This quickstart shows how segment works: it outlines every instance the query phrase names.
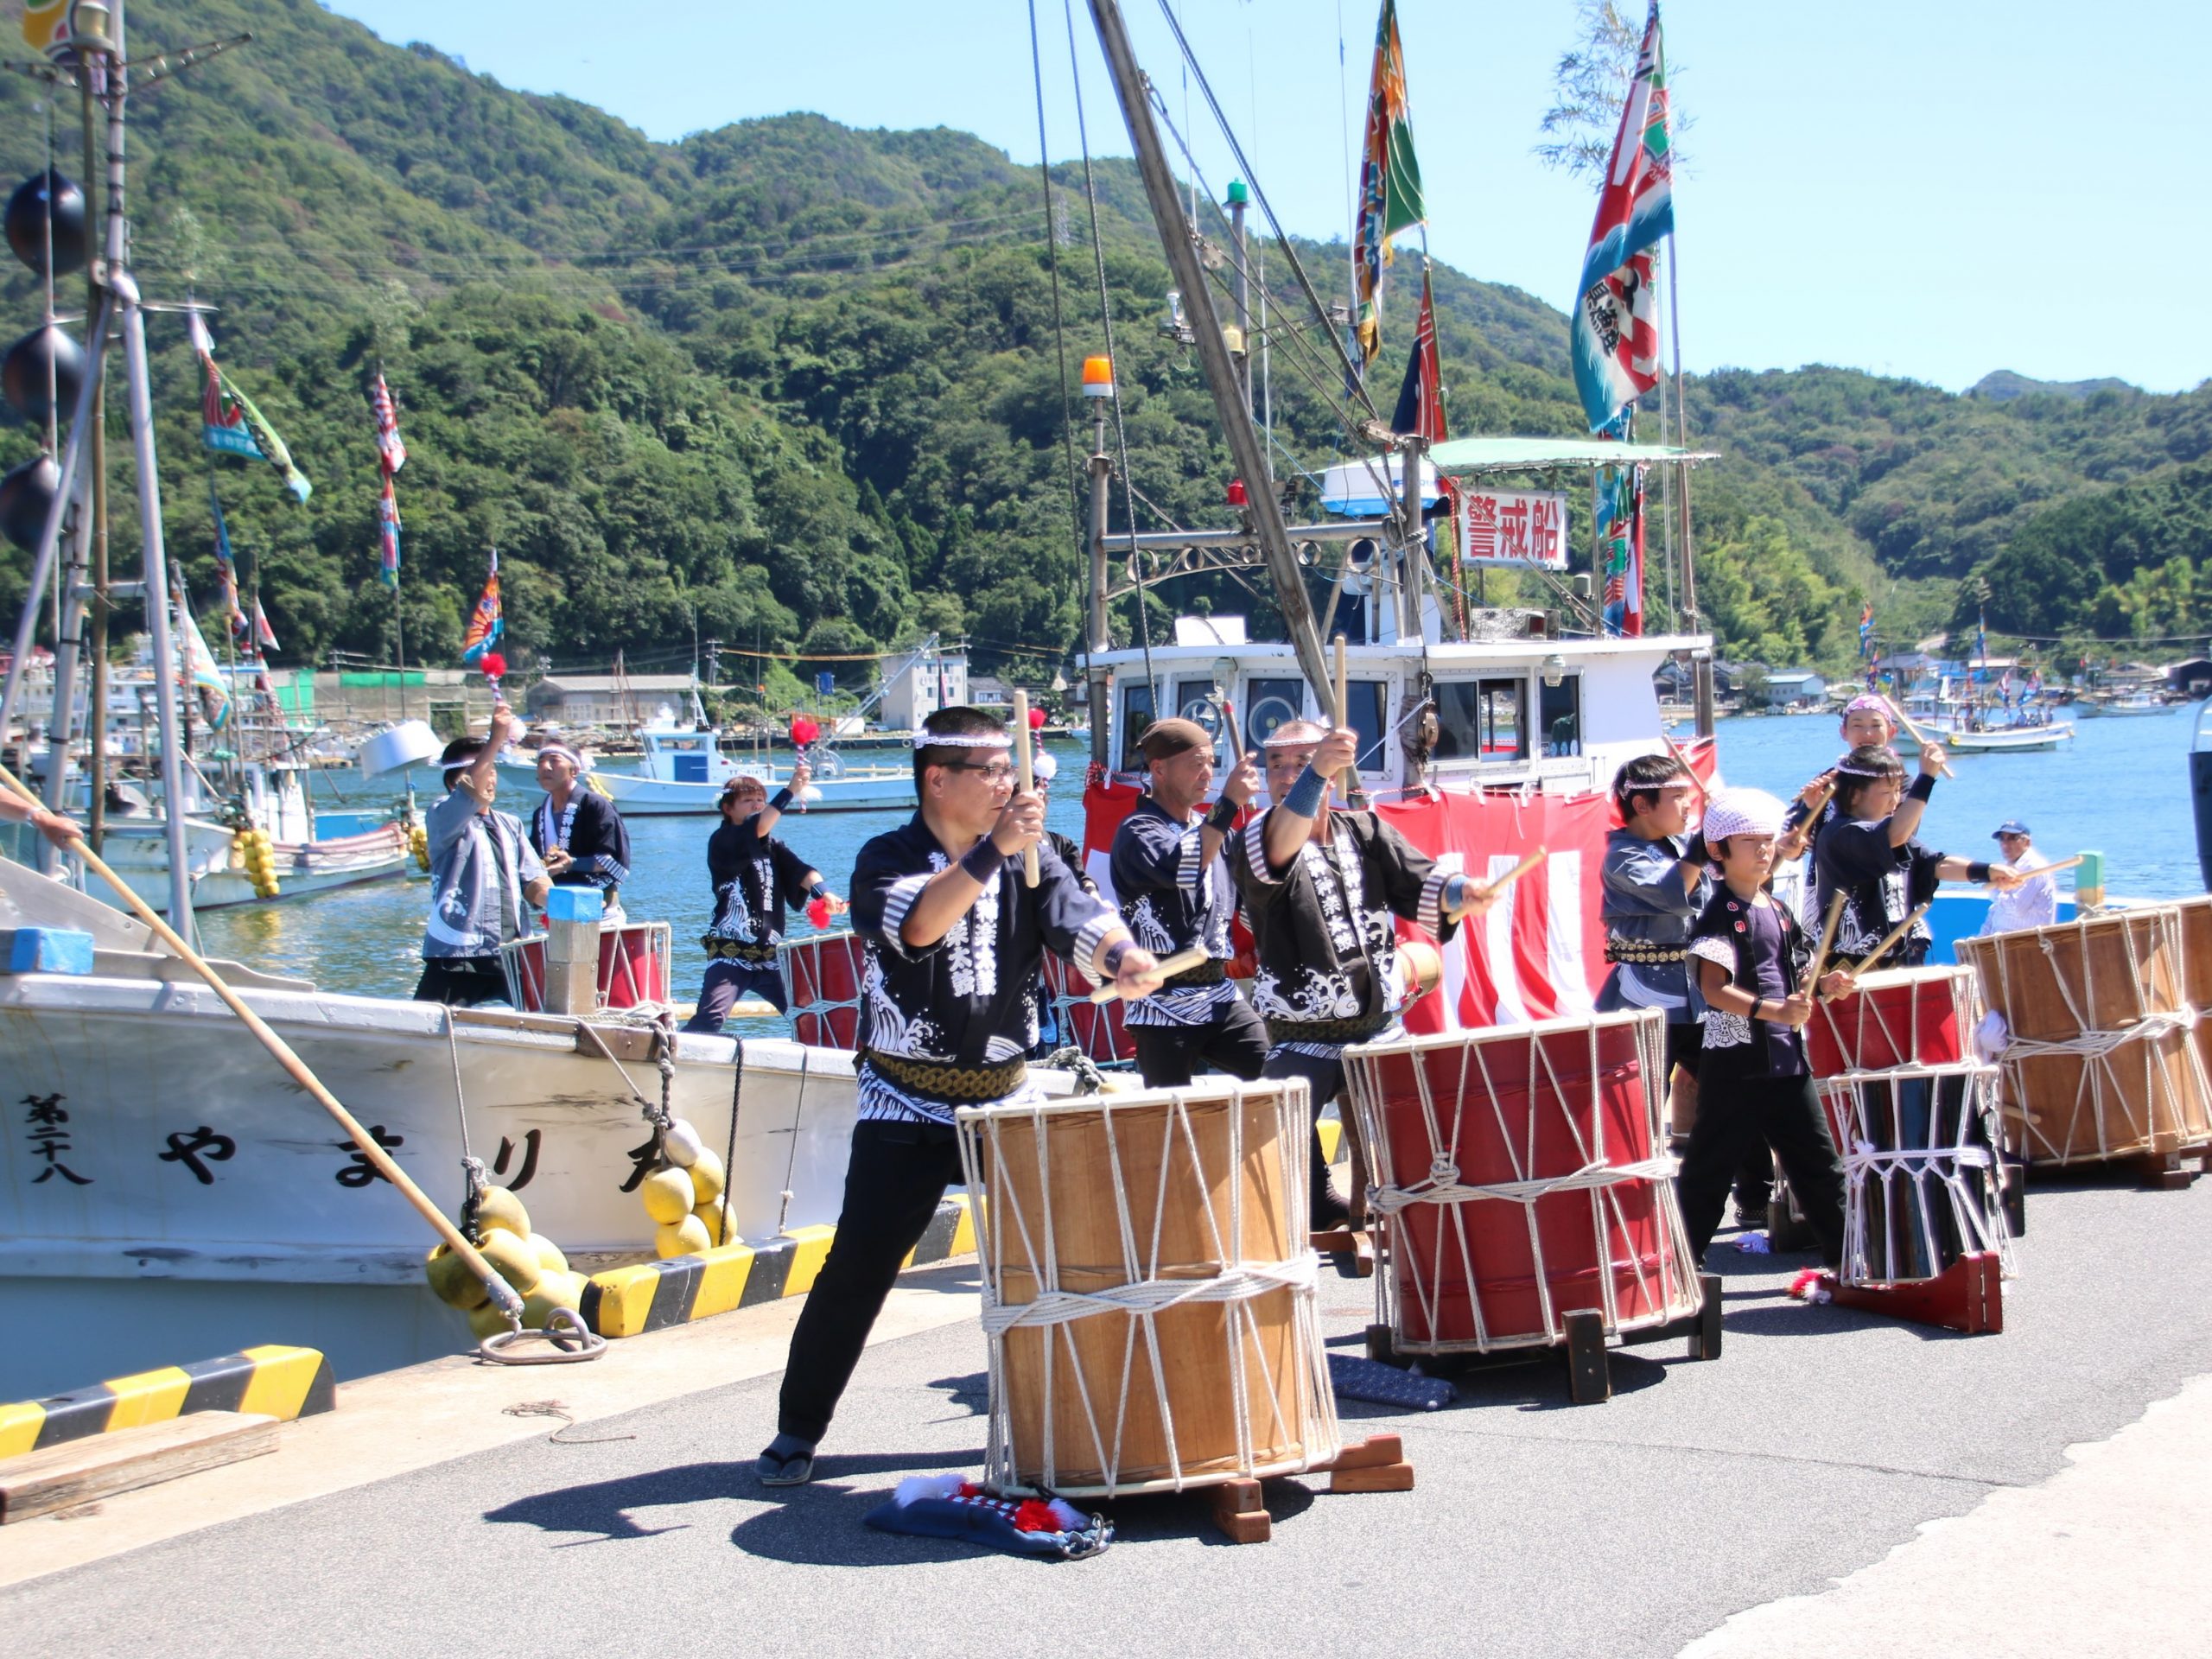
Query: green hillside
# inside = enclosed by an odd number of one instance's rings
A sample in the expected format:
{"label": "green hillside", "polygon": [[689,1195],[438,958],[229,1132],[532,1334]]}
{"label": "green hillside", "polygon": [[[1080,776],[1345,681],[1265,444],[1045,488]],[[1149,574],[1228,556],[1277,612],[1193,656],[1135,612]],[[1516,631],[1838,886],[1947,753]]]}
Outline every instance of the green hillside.
{"label": "green hillside", "polygon": [[[1037,172],[961,132],[857,132],[810,114],[749,122],[661,145],[574,100],[513,92],[423,46],[394,47],[307,0],[208,0],[133,14],[133,54],[252,29],[255,41],[133,99],[132,180],[138,266],[149,296],[213,301],[219,357],[283,433],[316,490],[302,506],[270,468],[209,457],[198,442],[195,367],[174,320],[155,320],[155,376],[170,542],[200,596],[211,587],[209,475],[292,662],[389,651],[393,599],[376,581],[376,477],[365,385],[380,363],[399,399],[411,458],[401,478],[409,656],[451,659],[490,544],[499,545],[516,656],[526,661],[688,660],[693,627],[746,649],[860,652],[935,628],[1041,674],[1077,635],[1082,581],[1055,318],[1054,253],[1068,363],[1103,346],[1079,164],[1056,168],[1061,239],[1052,243]],[[1725,454],[1694,480],[1702,590],[1727,654],[1847,664],[1864,594],[1893,641],[1951,619],[1963,579],[1988,581],[1993,627],[2172,632],[2174,576],[2153,597],[2106,602],[2103,591],[2207,556],[2172,513],[2126,493],[2212,449],[2212,387],[2178,399],[2101,386],[2043,390],[2008,376],[2001,400],[1818,367],[1707,376],[1690,388],[1692,435]],[[1192,354],[1159,331],[1168,276],[1130,166],[1096,168],[1127,442],[1141,527],[1224,522],[1228,462]],[[1457,433],[1577,430],[1562,316],[1526,294],[1436,270],[1450,415]],[[1341,452],[1340,385],[1324,340],[1287,330],[1305,309],[1281,259],[1273,254],[1274,432],[1286,474]],[[2053,508],[2079,499],[2085,513],[2157,518],[2156,558],[2108,552],[2089,582]],[[0,169],[21,178],[41,162],[37,86],[0,78]],[[1268,609],[1266,599],[1218,577],[1185,579],[1154,600],[1154,630],[1177,608]],[[37,315],[36,286],[12,268],[0,294],[25,328]],[[1376,395],[1387,415],[1405,346],[1403,301]],[[1325,286],[1343,269],[1342,243],[1300,247]],[[19,603],[24,560],[0,555],[0,607]],[[34,433],[0,429],[0,462],[31,454]],[[121,558],[132,556],[128,493],[116,505]]]}

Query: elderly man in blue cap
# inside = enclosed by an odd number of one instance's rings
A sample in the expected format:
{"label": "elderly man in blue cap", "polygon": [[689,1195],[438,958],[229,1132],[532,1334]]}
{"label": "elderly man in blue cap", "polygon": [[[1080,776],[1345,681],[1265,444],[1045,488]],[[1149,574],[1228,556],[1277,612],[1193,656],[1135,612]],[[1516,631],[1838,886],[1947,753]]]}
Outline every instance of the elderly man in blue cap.
{"label": "elderly man in blue cap", "polygon": [[1981,932],[1986,935],[2037,927],[2056,922],[2058,899],[2056,878],[2050,874],[2034,874],[2052,861],[2032,847],[2029,827],[2017,818],[2002,823],[1992,835],[1999,844],[2003,861],[2028,878],[2011,891],[1994,891]]}

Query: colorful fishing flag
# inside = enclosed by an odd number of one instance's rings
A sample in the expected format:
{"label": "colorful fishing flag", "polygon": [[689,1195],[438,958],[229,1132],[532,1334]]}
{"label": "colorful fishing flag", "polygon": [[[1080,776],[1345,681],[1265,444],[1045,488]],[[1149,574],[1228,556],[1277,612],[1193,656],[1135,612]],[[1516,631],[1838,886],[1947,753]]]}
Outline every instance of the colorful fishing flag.
{"label": "colorful fishing flag", "polygon": [[241,608],[234,556],[221,506],[211,476],[208,485],[214,534],[213,553],[218,565],[219,586],[225,619],[235,648],[251,652],[252,631]]}
{"label": "colorful fishing flag", "polygon": [[1987,666],[1987,647],[1986,630],[1986,615],[1978,613],[1978,623],[1975,641],[1976,669],[1974,677],[1978,680],[1986,682]]}
{"label": "colorful fishing flag", "polygon": [[257,595],[254,607],[253,620],[254,639],[257,649],[273,652],[282,649]]}
{"label": "colorful fishing flag", "polygon": [[379,581],[395,588],[398,586],[401,554],[401,523],[391,479],[387,474],[383,479],[378,512],[380,542]]}
{"label": "colorful fishing flag", "polygon": [[1385,270],[1393,258],[1389,243],[1395,233],[1424,222],[1426,213],[1420,173],[1413,146],[1402,54],[1393,0],[1383,0],[1379,17],[1370,82],[1353,244],[1353,260],[1357,315],[1356,327],[1363,372],[1381,352],[1381,311]]}
{"label": "colorful fishing flag", "polygon": [[1596,473],[1594,511],[1599,533],[1604,574],[1603,618],[1607,634],[1636,638],[1643,633],[1643,524],[1644,467],[1600,467]]}
{"label": "colorful fishing flag", "polygon": [[1871,601],[1863,603],[1862,614],[1859,626],[1859,645],[1862,659],[1871,658],[1873,646],[1873,612]]}
{"label": "colorful fishing flag", "polygon": [[188,333],[203,368],[202,415],[204,443],[212,450],[250,459],[264,459],[276,467],[297,499],[304,504],[312,493],[312,485],[299,470],[286,446],[252,403],[215,364],[212,338],[199,312],[187,312]]}
{"label": "colorful fishing flag", "polygon": [[465,632],[462,661],[469,666],[477,666],[486,652],[501,639],[505,631],[496,549],[492,550],[487,579]]}
{"label": "colorful fishing flag", "polygon": [[1581,270],[1572,325],[1572,353],[1577,385],[1592,431],[1605,431],[1658,380],[1658,345],[1651,249],[1672,231],[1671,138],[1659,10],[1653,0]]}
{"label": "colorful fishing flag", "polygon": [[1445,441],[1449,436],[1443,399],[1431,276],[1425,269],[1417,329],[1392,420],[1392,429],[1402,435],[1414,435],[1431,444]]}
{"label": "colorful fishing flag", "polygon": [[67,22],[72,0],[26,0],[22,22],[22,38],[33,49],[44,53],[54,51],[57,41],[65,40],[67,35]]}
{"label": "colorful fishing flag", "polygon": [[231,691],[181,593],[175,596],[175,611],[178,623],[178,632],[184,647],[183,678],[200,696],[203,716],[211,728],[220,729],[230,715]]}
{"label": "colorful fishing flag", "polygon": [[407,453],[399,431],[395,404],[383,373],[379,368],[370,393],[376,420],[378,446],[383,470],[387,476],[396,475],[405,464]]}

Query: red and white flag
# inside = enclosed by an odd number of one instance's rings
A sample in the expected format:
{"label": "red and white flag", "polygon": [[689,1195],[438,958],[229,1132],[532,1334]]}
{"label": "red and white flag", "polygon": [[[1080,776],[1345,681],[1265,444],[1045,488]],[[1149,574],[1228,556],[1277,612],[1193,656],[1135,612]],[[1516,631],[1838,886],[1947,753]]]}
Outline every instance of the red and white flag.
{"label": "red and white flag", "polygon": [[396,475],[405,464],[407,453],[399,431],[395,404],[381,370],[376,375],[371,393],[377,429],[377,442],[383,470],[387,476]]}

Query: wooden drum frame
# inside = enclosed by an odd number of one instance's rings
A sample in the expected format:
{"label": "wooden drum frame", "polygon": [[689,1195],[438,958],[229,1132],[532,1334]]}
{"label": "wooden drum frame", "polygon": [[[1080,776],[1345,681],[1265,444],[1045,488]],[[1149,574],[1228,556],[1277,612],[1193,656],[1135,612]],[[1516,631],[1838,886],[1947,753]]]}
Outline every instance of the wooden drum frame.
{"label": "wooden drum frame", "polygon": [[1960,1063],[1974,1058],[1972,1044],[1985,1012],[1974,971],[1966,967],[1927,967],[1876,971],[1859,978],[1853,995],[1818,1002],[1805,1031],[1808,1063],[1815,1077]]}
{"label": "wooden drum frame", "polygon": [[1378,1319],[1401,1354],[1478,1353],[1567,1343],[1569,1318],[1594,1310],[1606,1338],[1696,1318],[1705,1305],[1663,1141],[1665,1027],[1661,1013],[1633,1011],[1347,1047],[1344,1058],[1349,1089],[1375,1176],[1374,1210],[1388,1218],[1385,1266],[1376,1274]]}
{"label": "wooden drum frame", "polygon": [[2011,1239],[2003,1213],[1996,1091],[1998,1068],[1972,1062],[1856,1072],[1822,1080],[1818,1088],[1841,1155],[1846,1179],[1846,1231],[1839,1281],[1849,1285],[1885,1285],[1938,1279],[1964,1255],[1995,1252],[2008,1274],[2012,1268]]}
{"label": "wooden drum frame", "polygon": [[1309,1090],[1302,1078],[1062,1099],[958,1111],[960,1148],[977,1221],[990,1395],[986,1483],[1001,1491],[1106,1497],[1201,1486],[1309,1471],[1338,1457],[1340,1436],[1315,1306],[1318,1262],[1308,1244]]}
{"label": "wooden drum frame", "polygon": [[2006,1021],[2010,1038],[2000,1057],[2010,1131],[2031,1165],[2055,1166],[2164,1155],[2203,1147],[2212,1136],[2212,1088],[2192,1034],[2197,1019],[2187,999],[2182,917],[2167,905],[2118,912],[2039,928],[1959,940],[1957,950],[1975,971],[1988,1004]]}

